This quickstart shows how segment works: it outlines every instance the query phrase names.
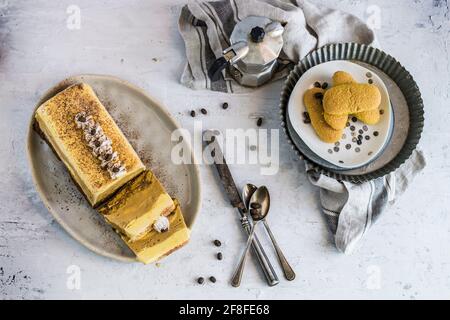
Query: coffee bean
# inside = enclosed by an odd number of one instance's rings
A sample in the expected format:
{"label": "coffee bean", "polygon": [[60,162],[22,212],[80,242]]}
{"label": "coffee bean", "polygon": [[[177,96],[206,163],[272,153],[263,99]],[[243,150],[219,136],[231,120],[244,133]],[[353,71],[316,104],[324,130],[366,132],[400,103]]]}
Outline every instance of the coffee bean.
{"label": "coffee bean", "polygon": [[379,136],[379,132],[377,131],[376,131],[372,134],[376,137]]}
{"label": "coffee bean", "polygon": [[359,134],[363,134],[365,132],[361,129],[357,132],[359,132]]}
{"label": "coffee bean", "polygon": [[256,123],[259,128],[261,126],[263,122],[263,118],[259,117],[261,118],[258,118],[257,123]]}
{"label": "coffee bean", "polygon": [[314,97],[317,99],[322,100],[323,98],[323,93],[319,92],[318,92],[314,94]]}
{"label": "coffee bean", "polygon": [[366,140],[370,140],[370,136],[366,135],[365,138]]}
{"label": "coffee bean", "polygon": [[351,144],[346,144],[346,146],[345,146],[347,150],[351,149]]}
{"label": "coffee bean", "polygon": [[355,126],[351,126],[350,129],[351,131],[355,131],[356,130]]}
{"label": "coffee bean", "polygon": [[227,102],[226,102],[222,104],[222,108],[225,109],[227,109],[229,105],[228,104]]}
{"label": "coffee bean", "polygon": [[358,135],[357,139],[358,137],[358,140],[362,140],[363,138],[363,136],[362,135]]}
{"label": "coffee bean", "polygon": [[367,72],[366,75],[369,79],[370,78],[372,77],[372,73],[371,72]]}
{"label": "coffee bean", "polygon": [[211,155],[214,159],[216,154],[215,151],[216,150],[213,150],[211,151]]}
{"label": "coffee bean", "polygon": [[216,278],[213,276],[212,276],[208,278],[210,279],[209,280],[213,283],[217,282],[216,281]]}
{"label": "coffee bean", "polygon": [[340,146],[340,142],[336,142],[335,145],[336,146]]}
{"label": "coffee bean", "polygon": [[364,131],[368,131],[368,129],[367,125],[364,125],[363,128]]}
{"label": "coffee bean", "polygon": [[214,240],[214,245],[218,247],[222,246],[221,245],[221,241],[219,240]]}
{"label": "coffee bean", "polygon": [[339,162],[340,164],[344,164],[344,161],[340,160]]}
{"label": "coffee bean", "polygon": [[371,79],[369,79],[368,82],[369,84],[373,84],[373,80]]}
{"label": "coffee bean", "polygon": [[314,87],[319,88],[321,88],[321,86],[320,82],[315,82],[314,85]]}
{"label": "coffee bean", "polygon": [[352,119],[350,119],[354,122],[357,122],[357,118],[356,117],[352,117]]}
{"label": "coffee bean", "polygon": [[195,117],[196,115],[196,113],[193,109],[190,113],[191,117]]}
{"label": "coffee bean", "polygon": [[373,154],[373,152],[371,150],[368,154],[368,156],[374,155]]}
{"label": "coffee bean", "polygon": [[218,252],[217,254],[217,258],[218,260],[222,260],[223,258],[223,256],[221,252]]}
{"label": "coffee bean", "polygon": [[304,112],[303,114],[304,120],[303,120],[305,124],[307,124],[311,123],[311,120],[308,112]]}
{"label": "coffee bean", "polygon": [[359,153],[361,150],[358,146],[356,149],[355,147],[355,152]]}
{"label": "coffee bean", "polygon": [[339,147],[334,147],[334,149],[332,149],[336,152],[339,152],[340,148],[339,150]]}
{"label": "coffee bean", "polygon": [[352,137],[352,142],[356,143],[358,140],[355,136],[353,139]]}
{"label": "coffee bean", "polygon": [[324,82],[321,87],[323,89],[327,89],[328,87],[328,83],[326,82]]}
{"label": "coffee bean", "polygon": [[331,154],[333,153],[333,150],[332,149],[328,149],[328,153]]}
{"label": "coffee bean", "polygon": [[203,284],[204,282],[204,278],[203,277],[199,277],[197,280],[198,284]]}
{"label": "coffee bean", "polygon": [[204,108],[203,108],[200,110],[202,114],[206,115],[207,114],[207,110]]}
{"label": "coffee bean", "polygon": [[260,209],[261,208],[261,204],[257,203],[252,203],[251,206],[251,208],[256,209]]}
{"label": "coffee bean", "polygon": [[357,145],[362,145],[362,141],[358,139],[357,141]]}

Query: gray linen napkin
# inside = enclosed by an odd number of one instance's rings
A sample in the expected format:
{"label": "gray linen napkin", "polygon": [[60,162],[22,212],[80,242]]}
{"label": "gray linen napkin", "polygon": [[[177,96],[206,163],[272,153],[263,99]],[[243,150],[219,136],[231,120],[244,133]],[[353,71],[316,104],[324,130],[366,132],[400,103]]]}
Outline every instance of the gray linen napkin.
{"label": "gray linen napkin", "polygon": [[[283,52],[280,58],[280,67],[273,80],[281,78],[288,74],[291,66],[307,55],[311,51],[326,44],[342,42],[355,42],[376,45],[375,35],[366,24],[354,16],[337,10],[314,4],[306,0],[298,0],[293,4],[275,0],[262,1],[254,0],[226,0],[214,2],[201,2],[191,3],[183,8],[179,20],[179,30],[185,42],[186,52],[188,62],[181,78],[182,84],[194,89],[207,89],[224,92],[235,93],[249,92],[253,89],[242,87],[227,73],[218,81],[212,82],[207,75],[208,68],[229,44],[229,37],[236,23],[249,15],[265,16],[275,20],[287,23],[283,36],[284,40]],[[310,182],[319,187],[322,209],[329,227],[335,238],[336,248],[346,254],[352,253],[365,233],[385,209],[411,184],[413,177],[425,167],[425,159],[422,151],[415,151],[409,160],[395,172],[381,178],[362,184],[356,184],[341,182],[318,173],[307,166],[307,172]]]}
{"label": "gray linen napkin", "polygon": [[317,5],[305,0],[298,0],[293,4],[278,0],[225,0],[213,2],[193,2],[183,7],[179,20],[179,29],[185,43],[187,59],[187,63],[181,78],[181,83],[188,87],[195,89],[209,89],[216,91],[235,93],[249,92],[253,89],[240,86],[226,70],[220,80],[213,82],[207,76],[208,69],[216,59],[221,56],[224,49],[230,46],[229,38],[236,23],[250,15],[264,16],[274,20],[287,23],[283,35],[284,43],[282,53],[279,60],[279,67],[272,81],[277,80],[287,75],[291,67],[313,50],[326,44],[344,42],[354,42],[374,45],[375,37],[371,29],[363,22],[354,16],[340,11]]}

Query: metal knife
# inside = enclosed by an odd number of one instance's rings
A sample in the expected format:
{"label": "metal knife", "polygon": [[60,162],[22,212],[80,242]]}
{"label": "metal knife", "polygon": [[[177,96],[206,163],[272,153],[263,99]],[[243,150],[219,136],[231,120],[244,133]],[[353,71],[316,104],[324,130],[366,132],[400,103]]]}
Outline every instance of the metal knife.
{"label": "metal knife", "polygon": [[[209,130],[204,132],[212,138],[206,141],[206,145],[210,145],[214,142],[214,155],[212,155],[215,160],[214,163],[225,191],[233,207],[238,209],[241,223],[242,226],[248,235],[250,234],[252,226],[246,215],[246,209],[239,192],[236,186],[219,144],[215,139],[218,133],[218,132]],[[269,285],[274,286],[279,283],[278,277],[256,235],[254,235],[252,243],[252,249],[256,256],[264,274]]]}

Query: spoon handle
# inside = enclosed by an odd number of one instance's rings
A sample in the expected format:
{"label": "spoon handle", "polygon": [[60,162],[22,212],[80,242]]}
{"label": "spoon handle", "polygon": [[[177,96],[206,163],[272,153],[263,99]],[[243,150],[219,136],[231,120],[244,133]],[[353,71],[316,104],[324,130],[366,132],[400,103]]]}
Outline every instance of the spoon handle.
{"label": "spoon handle", "polygon": [[252,242],[254,233],[255,232],[255,228],[258,222],[256,222],[253,226],[253,227],[249,236],[247,242],[245,249],[240,259],[239,263],[235,272],[232,278],[231,283],[233,287],[239,287],[241,282],[242,277],[244,268],[245,266],[246,260],[250,246]]}
{"label": "spoon handle", "polygon": [[264,218],[263,223],[276,251],[276,253],[284,273],[285,277],[288,281],[290,281],[294,280],[296,276],[295,273],[285,257],[281,249],[278,245],[272,232],[266,220]]}

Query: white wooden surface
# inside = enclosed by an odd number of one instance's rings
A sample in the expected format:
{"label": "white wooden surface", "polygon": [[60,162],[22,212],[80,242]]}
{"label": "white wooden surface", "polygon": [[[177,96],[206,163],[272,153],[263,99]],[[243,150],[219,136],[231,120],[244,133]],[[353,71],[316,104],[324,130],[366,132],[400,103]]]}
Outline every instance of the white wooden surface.
{"label": "white wooden surface", "polygon": [[[120,263],[96,255],[75,242],[52,218],[34,190],[25,155],[25,136],[32,108],[46,89],[67,76],[83,73],[111,74],[125,79],[141,87],[164,102],[171,114],[186,128],[192,129],[192,119],[187,114],[189,109],[207,106],[209,113],[203,125],[221,128],[255,126],[249,113],[260,112],[266,116],[266,128],[279,128],[277,108],[281,83],[276,83],[250,95],[230,96],[208,92],[195,92],[180,86],[178,79],[184,65],[184,46],[177,29],[177,19],[183,0],[165,1],[98,1],[78,0],[50,1],[0,0],[0,198],[0,298],[140,298],[144,299],[187,298],[256,298],[267,299],[290,298],[448,298],[450,293],[450,256],[448,248],[450,241],[450,164],[448,159],[450,148],[449,10],[447,1],[429,0],[365,1],[323,0],[319,2],[351,12],[366,19],[372,5],[379,5],[381,21],[378,36],[382,47],[401,61],[414,75],[422,91],[426,107],[426,126],[421,146],[427,153],[428,167],[415,184],[376,225],[367,236],[360,251],[349,257],[336,252],[318,207],[318,192],[307,182],[303,169],[285,142],[281,140],[281,167],[278,176],[268,178],[258,175],[257,167],[233,166],[232,170],[239,186],[250,179],[257,184],[267,184],[272,192],[273,208],[270,218],[272,228],[298,275],[293,283],[283,281],[276,287],[268,289],[254,262],[248,264],[242,287],[236,290],[227,284],[244,240],[235,212],[228,206],[211,168],[203,166],[201,170],[203,185],[203,208],[188,246],[162,261],[159,266]],[[68,30],[66,9],[71,3],[81,7],[81,30]],[[72,291],[66,286],[72,264],[81,269],[81,289]],[[216,238],[222,239],[224,260],[220,262],[213,258],[217,250],[210,242]],[[217,276],[217,284],[196,285],[195,278]],[[220,103],[229,101],[230,111],[220,110]]]}

